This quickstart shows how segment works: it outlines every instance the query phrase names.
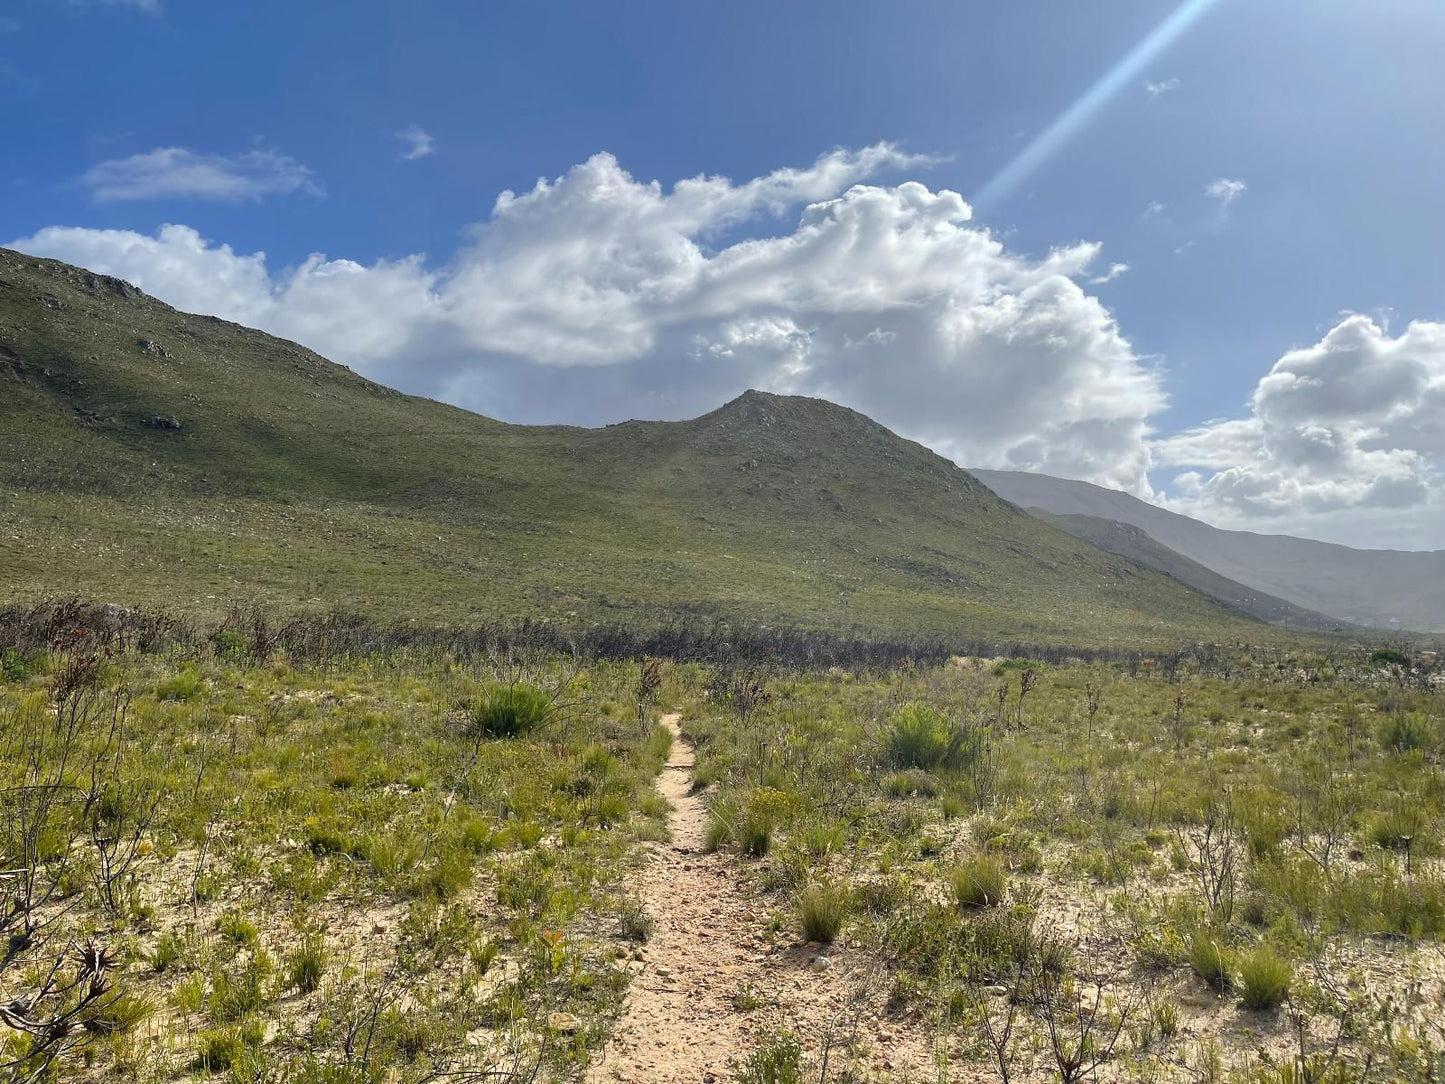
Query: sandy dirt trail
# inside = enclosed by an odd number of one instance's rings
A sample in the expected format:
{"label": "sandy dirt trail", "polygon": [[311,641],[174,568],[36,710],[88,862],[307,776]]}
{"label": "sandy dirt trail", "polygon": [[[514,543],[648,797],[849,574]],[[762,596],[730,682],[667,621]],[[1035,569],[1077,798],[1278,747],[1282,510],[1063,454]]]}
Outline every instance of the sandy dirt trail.
{"label": "sandy dirt trail", "polygon": [[[593,1084],[733,1081],[738,1067],[769,1033],[781,1027],[792,1031],[808,1053],[815,1080],[825,1052],[839,1071],[847,1060],[847,1039],[856,1038],[862,1064],[886,1076],[895,1069],[928,1065],[928,1044],[896,1023],[880,1021],[871,1005],[858,1028],[857,998],[863,986],[846,949],[806,944],[789,932],[770,945],[764,935],[768,909],[747,887],[747,876],[735,856],[704,853],[707,810],[702,796],[693,792],[693,748],[680,734],[678,714],[661,719],[675,737],[658,789],[671,803],[671,844],[656,847],[637,888],[656,926],[643,952],[644,968],[632,981],[622,1015],[609,1043],[587,1077]],[[749,990],[764,1003],[756,1009],[734,1005],[738,990]]]}

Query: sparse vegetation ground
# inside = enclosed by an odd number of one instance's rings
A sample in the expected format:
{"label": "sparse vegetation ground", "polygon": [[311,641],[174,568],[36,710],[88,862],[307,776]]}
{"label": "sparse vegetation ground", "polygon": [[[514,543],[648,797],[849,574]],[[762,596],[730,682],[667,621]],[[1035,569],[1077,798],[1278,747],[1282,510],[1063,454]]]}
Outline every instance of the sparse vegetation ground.
{"label": "sparse vegetation ground", "polygon": [[[215,1077],[343,1082],[437,1079],[439,1073],[512,1065],[558,1075],[584,1063],[605,1036],[626,985],[625,953],[648,928],[624,879],[635,842],[662,831],[651,783],[669,743],[650,720],[640,729],[631,695],[636,666],[504,653],[458,658],[405,652],[299,666],[279,652],[252,658],[223,637],[148,653],[122,647],[101,627],[76,624],[17,649],[0,692],[5,840],[7,955],[1,975],[11,1028],[0,1031],[0,1079],[20,1080],[53,1060],[49,1080]],[[102,968],[81,959],[91,944],[107,955]],[[34,1000],[18,1014],[15,997]]]}
{"label": "sparse vegetation ground", "polygon": [[[701,775],[716,780],[715,811],[772,810],[768,848],[758,848],[744,816],[721,816],[713,843],[736,854],[760,893],[760,909],[797,907],[807,936],[824,884],[831,896],[851,893],[847,954],[882,967],[888,990],[874,1008],[895,1045],[912,1022],[931,1063],[911,1068],[947,1079],[1064,1079],[1295,1081],[1434,1080],[1445,1055],[1445,954],[1442,950],[1441,767],[1445,702],[1431,676],[1393,658],[1260,659],[1224,651],[1171,666],[961,658],[940,665],[776,671],[766,683],[767,704],[747,719],[705,690],[680,704]],[[788,1044],[782,1035],[748,1064],[755,1076]]]}
{"label": "sparse vegetation ground", "polygon": [[[870,976],[824,1050],[811,1027],[784,1027],[737,1053],[740,1079],[896,1079],[1327,1081],[1436,1080],[1445,1052],[1445,872],[1442,868],[1445,703],[1429,672],[1359,650],[1325,658],[1220,648],[1101,661],[978,658],[843,666],[719,655],[659,661],[543,650],[514,639],[345,634],[346,624],[285,626],[244,610],[217,629],[69,604],[0,614],[6,940],[0,1061],[16,1081],[48,1064],[51,1080],[385,1081],[575,1079],[597,1063],[659,916],[634,890],[642,845],[666,837],[668,808],[652,788],[673,740],[658,715],[678,711],[711,816],[706,839],[732,876],[752,925],[705,930],[711,942],[814,947],[799,973]],[[771,1012],[776,992],[718,973],[721,997],[740,1018]]]}

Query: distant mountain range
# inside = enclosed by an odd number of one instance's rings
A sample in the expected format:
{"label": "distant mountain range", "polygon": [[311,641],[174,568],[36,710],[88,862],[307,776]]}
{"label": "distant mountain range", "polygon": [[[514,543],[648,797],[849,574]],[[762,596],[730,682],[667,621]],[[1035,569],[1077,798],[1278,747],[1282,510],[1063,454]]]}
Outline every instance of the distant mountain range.
{"label": "distant mountain range", "polygon": [[[1170,575],[1265,620],[1293,623],[1305,627],[1324,627],[1333,622],[1383,629],[1445,631],[1445,551],[1364,550],[1297,537],[1220,529],[1148,503],[1125,493],[1082,482],[1023,472],[976,470],[971,472],[998,495],[1082,539]],[[1200,573],[1210,573],[1224,581],[1217,582]]]}

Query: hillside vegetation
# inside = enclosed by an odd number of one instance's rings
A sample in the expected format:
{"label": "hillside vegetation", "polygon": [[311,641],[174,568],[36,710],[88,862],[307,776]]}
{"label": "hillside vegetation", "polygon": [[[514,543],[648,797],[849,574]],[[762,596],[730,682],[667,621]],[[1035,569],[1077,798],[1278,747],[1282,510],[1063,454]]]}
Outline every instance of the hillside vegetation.
{"label": "hillside vegetation", "polygon": [[796,624],[1096,644],[1268,638],[1275,634],[1165,577],[1048,527],[1005,503],[955,465],[857,414],[826,402],[751,392],[705,416],[686,422],[632,422],[600,429],[513,426],[377,385],[290,342],[212,318],[184,315],[120,282],[56,262],[0,251],[0,555],[4,594],[24,598],[67,592],[216,614],[238,596],[285,607],[341,607],[440,622],[507,616],[586,622],[608,618],[651,623],[679,613]]}

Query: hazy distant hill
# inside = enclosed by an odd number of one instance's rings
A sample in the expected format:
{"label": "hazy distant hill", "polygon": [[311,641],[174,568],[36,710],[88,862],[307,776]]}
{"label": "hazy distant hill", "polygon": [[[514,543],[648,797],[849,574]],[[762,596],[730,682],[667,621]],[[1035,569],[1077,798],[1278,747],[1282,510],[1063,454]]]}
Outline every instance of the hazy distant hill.
{"label": "hazy distant hill", "polygon": [[432,620],[503,615],[572,619],[653,618],[683,610],[766,621],[1098,643],[1270,637],[1275,632],[1227,611],[1182,584],[1074,538],[1004,503],[966,471],[856,413],[824,401],[749,393],[711,413],[686,422],[631,422],[599,429],[513,426],[383,387],[292,343],[217,319],[184,315],[120,282],[70,266],[0,251],[0,595],[69,591],[212,610],[235,598],[353,607]]}
{"label": "hazy distant hill", "polygon": [[1358,549],[1290,536],[1223,530],[1150,504],[1124,493],[1081,482],[1028,473],[975,470],[974,474],[1002,497],[1024,508],[1038,508],[1055,515],[1092,517],[1134,525],[1164,546],[1230,580],[1346,622],[1375,627],[1398,627],[1431,631],[1445,629],[1445,551],[1420,552]]}
{"label": "hazy distant hill", "polygon": [[1141,528],[1119,521],[1079,515],[1055,515],[1037,508],[1029,508],[1031,513],[1069,533],[1101,548],[1157,570],[1211,597],[1260,620],[1300,629],[1342,632],[1346,626],[1338,619],[1315,612],[1229,579],[1159,543]]}

